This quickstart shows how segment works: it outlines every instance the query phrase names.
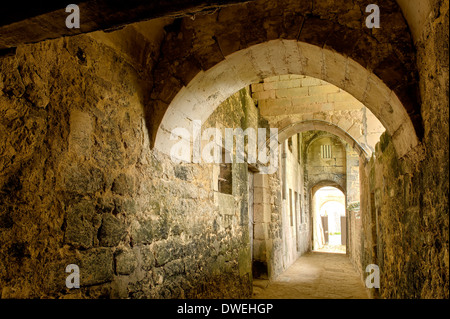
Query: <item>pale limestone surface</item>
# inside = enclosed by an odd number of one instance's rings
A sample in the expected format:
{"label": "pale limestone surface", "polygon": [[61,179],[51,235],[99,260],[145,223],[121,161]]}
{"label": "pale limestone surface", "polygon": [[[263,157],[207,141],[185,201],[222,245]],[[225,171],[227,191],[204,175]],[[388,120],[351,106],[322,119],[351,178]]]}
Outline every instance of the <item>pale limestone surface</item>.
{"label": "pale limestone surface", "polygon": [[301,257],[289,268],[270,283],[258,281],[254,284],[254,291],[253,298],[258,299],[368,299],[368,295],[361,278],[355,270],[345,254],[337,254],[317,252],[311,252]]}

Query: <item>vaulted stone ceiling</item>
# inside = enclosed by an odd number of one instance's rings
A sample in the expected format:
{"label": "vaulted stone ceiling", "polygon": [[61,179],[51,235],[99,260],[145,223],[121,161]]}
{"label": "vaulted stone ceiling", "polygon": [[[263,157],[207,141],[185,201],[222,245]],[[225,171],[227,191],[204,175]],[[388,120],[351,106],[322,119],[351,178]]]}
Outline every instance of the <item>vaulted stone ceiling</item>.
{"label": "vaulted stone ceiling", "polygon": [[180,17],[192,15],[200,12],[214,10],[225,5],[242,2],[244,0],[218,0],[214,1],[194,0],[178,0],[148,1],[143,0],[129,1],[111,1],[105,0],[95,1],[91,0],[74,2],[79,5],[81,23],[79,29],[68,29],[65,24],[65,20],[68,14],[64,11],[68,3],[55,0],[45,0],[33,5],[25,6],[20,2],[10,2],[6,10],[0,10],[0,49],[12,48],[24,43],[31,43],[63,36],[68,36],[100,30],[113,30],[130,23],[162,17]]}
{"label": "vaulted stone ceiling", "polygon": [[[235,3],[250,2],[243,0],[218,0],[214,1],[194,0],[160,1],[156,2],[143,0],[121,3],[117,1],[81,1],[77,2],[83,11],[83,19],[86,23],[81,26],[80,30],[75,29],[69,30],[63,24],[66,14],[64,10],[66,4],[56,0],[44,0],[33,6],[25,6],[19,2],[10,2],[6,8],[0,12],[0,48],[14,47],[18,44],[37,41],[50,38],[49,30],[53,35],[61,36],[87,32],[103,29],[114,28],[128,23],[170,15],[174,17],[178,17],[207,10],[214,10],[219,7]],[[430,0],[395,0],[401,8],[416,41],[420,38],[425,20],[431,10]],[[20,36],[13,38],[16,42],[4,43],[13,33]],[[48,25],[52,18],[56,18],[52,25]],[[34,32],[28,33],[32,24]]]}
{"label": "vaulted stone ceiling", "polygon": [[170,102],[173,96],[167,96],[167,91],[174,93],[187,84],[199,71],[209,69],[230,54],[253,45],[274,39],[293,39],[333,50],[356,61],[379,77],[385,84],[397,94],[409,115],[420,139],[423,134],[414,43],[420,37],[424,19],[429,11],[428,1],[401,1],[385,0],[377,2],[382,12],[383,28],[378,30],[365,28],[365,7],[372,2],[366,0],[348,1],[269,1],[265,0],[253,1],[232,0],[212,1],[196,1],[178,0],[152,2],[144,1],[122,2],[112,1],[84,1],[79,3],[82,21],[80,29],[69,29],[65,27],[66,7],[55,1],[46,1],[34,7],[23,7],[19,3],[0,13],[0,53],[6,54],[20,44],[99,30],[113,31],[131,23],[162,17],[181,18],[166,27],[166,33],[157,67],[153,72],[154,76],[151,97],[148,104],[152,115],[150,126],[157,128],[166,110],[157,101]]}

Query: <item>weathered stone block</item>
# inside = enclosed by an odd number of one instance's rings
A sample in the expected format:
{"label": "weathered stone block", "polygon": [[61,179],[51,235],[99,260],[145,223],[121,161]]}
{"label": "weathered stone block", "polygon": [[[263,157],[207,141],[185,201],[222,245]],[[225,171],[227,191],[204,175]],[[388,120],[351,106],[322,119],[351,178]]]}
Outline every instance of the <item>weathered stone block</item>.
{"label": "weathered stone block", "polygon": [[266,222],[270,222],[271,218],[271,211],[272,213],[271,205],[268,203],[259,204],[261,203],[255,203],[254,206],[254,221],[260,223]]}
{"label": "weathered stone block", "polygon": [[[327,99],[326,95],[313,95],[315,96],[301,97],[293,98],[292,101],[292,105],[295,106],[311,106],[311,104],[316,103],[324,103],[328,102]],[[320,105],[318,105],[319,107],[318,111],[320,108]],[[306,113],[308,112],[303,112]]]}
{"label": "weathered stone block", "polygon": [[144,244],[148,244],[152,242],[153,238],[153,232],[152,223],[153,222],[150,220],[139,222],[134,220],[131,224],[131,238],[133,245]]}
{"label": "weathered stone block", "polygon": [[165,264],[163,268],[165,273],[167,277],[173,276],[184,273],[184,262],[182,259],[179,259],[168,262],[167,264]]}
{"label": "weathered stone block", "polygon": [[88,158],[89,157],[91,142],[91,138],[93,130],[92,127],[92,119],[88,113],[77,110],[73,110],[70,115],[70,123],[69,146],[69,150],[73,152],[77,156]]}
{"label": "weathered stone block", "polygon": [[300,97],[304,97],[308,96],[310,88],[304,87],[292,87],[294,88],[282,89],[276,90],[276,97],[279,98],[289,98]]}
{"label": "weathered stone block", "polygon": [[152,272],[152,278],[155,283],[159,285],[163,284],[165,279],[165,273],[163,269],[163,268],[159,267],[161,268],[155,268]]}
{"label": "weathered stone block", "polygon": [[98,168],[85,166],[75,163],[62,171],[62,175],[64,179],[63,186],[66,190],[81,193],[93,193],[100,190],[104,189],[105,185],[105,178],[102,171]]}
{"label": "weathered stone block", "polygon": [[352,96],[345,92],[340,92],[336,93],[332,93],[327,96],[329,102],[345,102],[350,100],[350,101],[352,100]]}
{"label": "weathered stone block", "polygon": [[141,257],[141,268],[146,271],[148,271],[152,269],[155,265],[155,259],[153,251],[151,247],[152,246],[147,246],[144,246],[140,247]]}
{"label": "weathered stone block", "polygon": [[134,177],[129,175],[124,174],[120,174],[114,181],[112,185],[112,191],[120,195],[130,195],[134,194],[135,190],[135,184]]}
{"label": "weathered stone block", "polygon": [[251,274],[252,268],[252,261],[251,250],[248,248],[241,248],[238,255],[238,261],[239,275],[242,277],[248,274]]}
{"label": "weathered stone block", "polygon": [[254,225],[254,239],[263,240],[268,238],[267,224],[265,223],[259,223]]}
{"label": "weathered stone block", "polygon": [[130,275],[136,268],[137,260],[136,255],[133,250],[129,249],[124,249],[115,254],[115,259],[116,273],[120,275]]}
{"label": "weathered stone block", "polygon": [[268,180],[267,175],[263,174],[255,174],[254,177],[254,186],[257,187],[268,187]]}
{"label": "weathered stone block", "polygon": [[135,201],[130,199],[120,199],[116,198],[115,200],[114,198],[114,213],[117,214],[121,213],[125,215],[132,216],[136,215],[137,209],[137,205]]}
{"label": "weathered stone block", "polygon": [[167,241],[163,241],[154,243],[153,248],[156,264],[156,266],[161,266],[167,264],[171,260],[177,259],[183,256],[183,247],[179,241],[173,240],[169,240]]}
{"label": "weathered stone block", "polygon": [[126,233],[125,225],[117,218],[111,214],[104,214],[102,219],[102,223],[99,232],[99,243],[101,246],[112,247],[117,246],[121,240],[125,237]]}
{"label": "weathered stone block", "polygon": [[175,166],[174,169],[175,177],[176,177],[182,180],[187,181],[192,179],[192,173],[190,168],[183,166]]}
{"label": "weathered stone block", "polygon": [[111,281],[113,278],[113,254],[111,250],[106,248],[95,248],[81,253],[80,264],[80,286],[87,286],[96,285]]}
{"label": "weathered stone block", "polygon": [[266,241],[262,240],[254,240],[254,244],[253,251],[254,259],[260,261],[265,261],[267,260],[266,251]]}
{"label": "weathered stone block", "polygon": [[254,83],[256,84],[252,84],[252,91],[256,93],[257,92],[265,91],[264,90],[264,84],[262,83]]}
{"label": "weathered stone block", "polygon": [[269,188],[265,187],[254,187],[254,202],[257,203],[270,203],[270,192]]}
{"label": "weathered stone block", "polygon": [[254,98],[259,100],[268,99],[275,99],[276,97],[276,92],[278,91],[272,90],[268,91],[255,92],[253,95]]}
{"label": "weathered stone block", "polygon": [[318,86],[322,85],[322,80],[321,80],[317,78],[310,77],[306,77],[301,80],[301,86],[303,87]]}
{"label": "weathered stone block", "polygon": [[86,249],[92,247],[94,243],[94,239],[97,233],[97,230],[101,222],[101,217],[95,213],[95,202],[84,200],[71,206],[67,209],[66,224],[66,228],[64,237],[65,243],[72,245],[78,248]]}
{"label": "weathered stone block", "polygon": [[333,85],[327,84],[329,85],[325,85],[313,86],[308,87],[309,93],[310,96],[327,94],[332,93],[336,93],[340,92],[340,89],[337,87]]}

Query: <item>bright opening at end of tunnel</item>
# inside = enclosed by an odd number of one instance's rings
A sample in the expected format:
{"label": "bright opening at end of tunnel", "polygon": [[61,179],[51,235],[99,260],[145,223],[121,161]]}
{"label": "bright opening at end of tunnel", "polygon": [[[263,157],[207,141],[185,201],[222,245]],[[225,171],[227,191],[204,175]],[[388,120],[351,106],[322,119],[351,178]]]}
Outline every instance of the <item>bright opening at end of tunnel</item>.
{"label": "bright opening at end of tunnel", "polygon": [[314,235],[313,250],[315,251],[331,253],[346,253],[346,225],[345,202],[345,195],[338,189],[334,187],[323,187],[315,193],[313,198],[314,224]]}

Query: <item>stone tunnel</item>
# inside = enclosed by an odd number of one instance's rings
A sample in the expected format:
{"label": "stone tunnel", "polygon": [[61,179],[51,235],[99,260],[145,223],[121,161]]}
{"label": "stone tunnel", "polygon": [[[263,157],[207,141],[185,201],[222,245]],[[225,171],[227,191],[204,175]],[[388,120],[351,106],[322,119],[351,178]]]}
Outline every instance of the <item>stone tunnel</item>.
{"label": "stone tunnel", "polygon": [[[0,295],[2,299],[58,298],[177,299],[282,297],[288,274],[297,269],[308,277],[306,261],[325,258],[328,265],[338,259],[333,271],[352,274],[365,297],[389,299],[440,299],[449,297],[448,141],[449,97],[448,54],[449,0],[379,0],[380,28],[367,27],[369,1],[315,0],[127,1],[84,1],[78,3],[79,27],[68,28],[66,6],[51,0],[37,6],[21,7],[20,3],[0,13]],[[363,295],[336,291],[331,294],[308,293],[312,283],[297,298],[357,298]],[[368,286],[365,281],[370,264],[379,268],[379,286]],[[79,269],[78,286],[68,285],[68,265]]]}

